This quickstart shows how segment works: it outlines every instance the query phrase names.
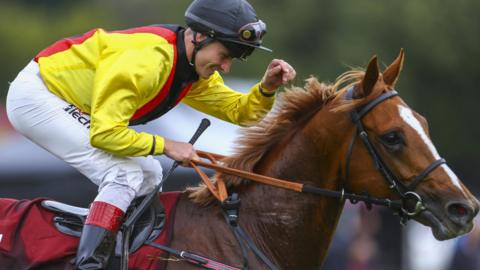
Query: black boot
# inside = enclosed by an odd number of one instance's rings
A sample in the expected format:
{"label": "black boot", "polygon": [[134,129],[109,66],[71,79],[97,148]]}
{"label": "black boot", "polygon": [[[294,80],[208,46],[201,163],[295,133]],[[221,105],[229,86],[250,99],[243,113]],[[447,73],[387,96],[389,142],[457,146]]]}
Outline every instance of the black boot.
{"label": "black boot", "polygon": [[106,269],[108,265],[109,259],[115,247],[115,241],[117,232],[122,222],[122,218],[124,214],[119,208],[104,202],[93,202],[83,228],[77,252],[76,261],[76,269],[85,270],[102,269]]}
{"label": "black boot", "polygon": [[109,259],[115,247],[115,238],[116,234],[101,227],[94,225],[84,225],[77,253],[76,269],[87,270],[102,269],[106,269],[108,264]]}

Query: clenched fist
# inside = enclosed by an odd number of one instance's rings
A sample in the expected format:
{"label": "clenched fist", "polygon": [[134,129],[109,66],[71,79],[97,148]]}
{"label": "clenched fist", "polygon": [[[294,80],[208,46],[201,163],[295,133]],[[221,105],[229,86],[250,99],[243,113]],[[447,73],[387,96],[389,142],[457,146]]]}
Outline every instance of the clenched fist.
{"label": "clenched fist", "polygon": [[262,89],[268,92],[272,92],[282,85],[286,84],[294,79],[296,75],[296,72],[292,66],[283,60],[279,59],[274,59],[268,66],[266,71],[262,79],[261,84]]}
{"label": "clenched fist", "polygon": [[191,160],[199,160],[199,158],[192,144],[183,142],[179,142],[171,140],[169,140],[165,138],[164,149],[164,154],[170,158],[179,162],[181,162],[182,166],[188,166]]}

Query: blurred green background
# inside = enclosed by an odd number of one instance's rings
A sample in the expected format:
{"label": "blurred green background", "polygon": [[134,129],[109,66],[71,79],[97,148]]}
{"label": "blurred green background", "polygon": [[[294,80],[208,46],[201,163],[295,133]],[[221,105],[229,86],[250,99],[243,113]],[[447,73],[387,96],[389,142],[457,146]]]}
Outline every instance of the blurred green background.
{"label": "blurred green background", "polygon": [[[365,66],[372,55],[378,55],[382,66],[388,65],[396,56],[401,47],[406,51],[405,67],[397,87],[403,98],[415,109],[428,118],[434,141],[439,151],[449,162],[452,167],[467,183],[470,188],[478,192],[479,162],[480,128],[475,117],[479,115],[478,101],[480,96],[478,87],[480,83],[478,61],[480,57],[480,1],[472,0],[445,1],[431,0],[405,0],[401,1],[385,0],[307,0],[289,1],[283,0],[269,1],[251,0],[259,16],[268,26],[268,33],[263,44],[275,50],[272,54],[257,52],[245,63],[237,63],[229,75],[238,78],[259,79],[271,58],[284,58],[297,69],[298,76],[295,84],[303,84],[303,80],[312,74],[324,81],[333,82],[337,76],[351,67]],[[18,0],[0,2],[0,96],[3,104],[8,87],[8,82],[14,79],[19,70],[29,62],[35,54],[58,39],[83,33],[93,28],[99,27],[111,30],[151,24],[166,23],[184,24],[183,13],[191,0],[160,1],[148,0],[84,0],[80,1],[66,0]]]}

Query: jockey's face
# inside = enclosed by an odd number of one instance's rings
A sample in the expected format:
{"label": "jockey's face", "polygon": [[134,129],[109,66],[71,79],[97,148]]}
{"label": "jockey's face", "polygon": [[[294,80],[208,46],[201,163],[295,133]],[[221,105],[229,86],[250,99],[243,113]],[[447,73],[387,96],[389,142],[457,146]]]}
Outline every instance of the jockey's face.
{"label": "jockey's face", "polygon": [[229,54],[228,49],[218,41],[213,42],[208,44],[197,52],[195,62],[195,68],[197,73],[200,77],[205,79],[209,77],[216,71],[224,73],[229,73],[232,63],[232,58]]}

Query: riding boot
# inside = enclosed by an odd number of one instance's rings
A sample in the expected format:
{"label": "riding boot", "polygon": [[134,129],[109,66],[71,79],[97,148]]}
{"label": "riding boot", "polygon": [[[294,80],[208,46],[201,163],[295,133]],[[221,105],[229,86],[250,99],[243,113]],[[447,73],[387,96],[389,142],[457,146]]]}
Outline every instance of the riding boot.
{"label": "riding boot", "polygon": [[124,212],[118,208],[110,204],[103,202],[93,202],[83,228],[77,252],[76,261],[76,269],[86,270],[101,269],[106,269],[108,265],[109,259],[115,247],[115,239],[119,228],[122,223],[122,219]]}

